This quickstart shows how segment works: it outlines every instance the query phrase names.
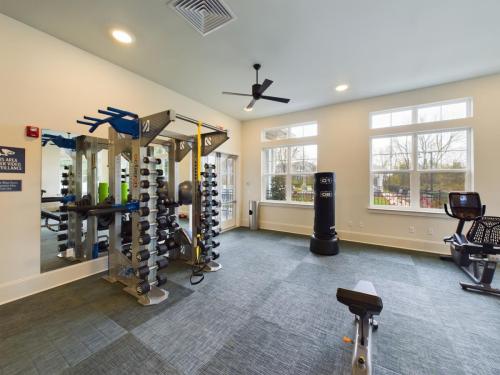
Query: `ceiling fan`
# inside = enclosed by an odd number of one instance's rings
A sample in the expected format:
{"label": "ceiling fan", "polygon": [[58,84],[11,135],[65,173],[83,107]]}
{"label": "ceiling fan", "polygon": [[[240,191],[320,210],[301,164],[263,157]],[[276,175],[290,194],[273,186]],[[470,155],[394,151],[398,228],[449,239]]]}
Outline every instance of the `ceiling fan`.
{"label": "ceiling fan", "polygon": [[221,92],[227,95],[232,95],[252,97],[251,101],[244,109],[247,111],[252,111],[253,107],[257,100],[263,99],[283,103],[289,103],[291,99],[262,95],[269,87],[274,81],[267,79],[266,78],[262,84],[259,84],[258,79],[258,73],[261,66],[260,64],[254,64],[253,67],[256,72],[256,83],[252,85],[252,94],[248,94],[229,92]]}

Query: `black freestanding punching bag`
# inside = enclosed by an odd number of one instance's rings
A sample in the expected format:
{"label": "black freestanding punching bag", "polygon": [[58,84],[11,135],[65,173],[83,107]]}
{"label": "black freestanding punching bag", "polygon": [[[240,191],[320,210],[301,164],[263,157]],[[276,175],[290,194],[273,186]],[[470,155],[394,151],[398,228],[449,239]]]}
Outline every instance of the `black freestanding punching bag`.
{"label": "black freestanding punching bag", "polygon": [[314,253],[324,255],[336,255],[339,251],[337,234],[335,230],[335,173],[331,172],[320,172],[315,174],[314,189],[314,208],[315,212],[314,223],[314,233],[311,237],[310,242],[310,250]]}

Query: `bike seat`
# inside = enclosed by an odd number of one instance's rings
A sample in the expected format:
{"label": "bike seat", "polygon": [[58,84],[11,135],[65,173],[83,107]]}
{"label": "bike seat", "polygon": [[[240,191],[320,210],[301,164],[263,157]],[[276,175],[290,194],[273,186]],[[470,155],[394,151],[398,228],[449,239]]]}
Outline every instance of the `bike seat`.
{"label": "bike seat", "polygon": [[372,283],[364,280],[358,282],[353,290],[341,288],[337,288],[337,300],[343,304],[348,306],[352,313],[361,317],[367,315],[379,315],[383,307],[382,299],[378,296]]}

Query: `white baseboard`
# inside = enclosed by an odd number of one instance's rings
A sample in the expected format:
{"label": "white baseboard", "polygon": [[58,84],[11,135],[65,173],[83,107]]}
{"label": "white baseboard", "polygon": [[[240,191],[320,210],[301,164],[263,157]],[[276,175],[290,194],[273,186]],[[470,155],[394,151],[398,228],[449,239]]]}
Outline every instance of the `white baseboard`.
{"label": "white baseboard", "polygon": [[259,228],[263,229],[272,230],[291,233],[307,235],[310,235],[312,231],[311,227],[307,225],[297,225],[282,223],[265,221],[261,221],[259,224]]}
{"label": "white baseboard", "polygon": [[72,265],[55,270],[6,283],[0,285],[0,305],[38,293],[91,275],[102,272],[107,270],[108,266],[108,256]]}
{"label": "white baseboard", "polygon": [[[344,240],[375,245],[411,250],[421,252],[441,254],[441,255],[450,253],[448,247],[442,241],[433,241],[414,238],[409,238],[369,233],[339,230],[339,238]],[[259,221],[259,228],[263,229],[298,234],[309,235],[313,232],[311,226],[305,225],[296,225],[284,223],[264,221]],[[248,226],[248,220],[241,219],[241,226]]]}
{"label": "white baseboard", "polygon": [[411,250],[420,252],[440,254],[441,255],[445,255],[449,254],[449,248],[441,241],[433,241],[418,239],[392,236],[376,234],[347,231],[338,231],[340,239],[356,242],[401,249]]}

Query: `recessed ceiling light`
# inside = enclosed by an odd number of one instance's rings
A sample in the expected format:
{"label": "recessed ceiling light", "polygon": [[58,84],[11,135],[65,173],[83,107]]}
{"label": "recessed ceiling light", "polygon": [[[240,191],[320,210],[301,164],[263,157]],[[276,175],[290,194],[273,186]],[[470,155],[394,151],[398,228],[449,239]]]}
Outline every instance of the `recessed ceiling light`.
{"label": "recessed ceiling light", "polygon": [[133,42],[133,38],[132,35],[123,30],[116,29],[111,31],[111,33],[114,39],[121,43],[126,44],[130,44]]}
{"label": "recessed ceiling light", "polygon": [[253,106],[252,108],[244,107],[243,110],[247,112],[251,112],[253,110]]}
{"label": "recessed ceiling light", "polygon": [[341,92],[345,91],[350,87],[346,84],[341,84],[337,86],[336,85],[335,89],[337,92]]}

